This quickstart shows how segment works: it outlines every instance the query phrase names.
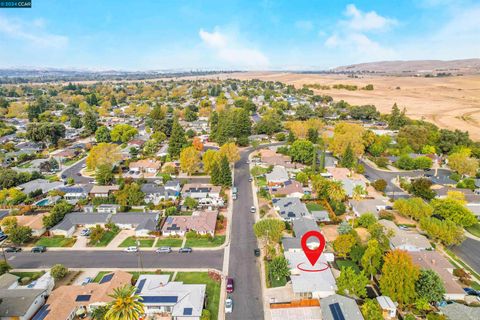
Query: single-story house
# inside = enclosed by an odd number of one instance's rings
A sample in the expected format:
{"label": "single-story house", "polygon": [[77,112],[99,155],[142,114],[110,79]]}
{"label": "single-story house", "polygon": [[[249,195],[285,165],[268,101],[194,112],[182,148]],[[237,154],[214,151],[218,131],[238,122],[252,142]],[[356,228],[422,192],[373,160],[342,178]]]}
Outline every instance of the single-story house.
{"label": "single-story house", "polygon": [[15,216],[15,217],[17,221],[18,225],[30,227],[32,230],[32,236],[37,237],[39,237],[46,232],[46,228],[44,226],[43,221],[43,217],[47,214],[45,213],[39,213],[41,214],[31,215],[21,215]]}
{"label": "single-story house", "polygon": [[62,286],[52,291],[44,307],[37,313],[38,319],[47,320],[72,319],[85,315],[97,307],[105,305],[114,299],[110,296],[114,289],[131,283],[132,275],[124,271],[116,271],[113,273],[107,274],[103,276],[99,283],[89,283],[85,285],[76,285]]}
{"label": "single-story house", "polygon": [[96,185],[94,186],[93,186],[89,193],[91,197],[107,197],[120,189],[121,188],[117,185],[103,186]]}
{"label": "single-story house", "polygon": [[89,187],[84,185],[75,185],[73,186],[63,186],[58,189],[60,191],[64,193],[63,197],[68,203],[75,204],[80,200],[85,199],[87,198],[89,193],[88,191]]}
{"label": "single-story house", "polygon": [[302,164],[292,162],[289,156],[284,155],[276,153],[277,152],[271,149],[263,149],[259,151],[261,159],[262,164],[269,166],[272,165],[277,166],[281,166],[288,169],[299,169],[304,168],[304,165]]}
{"label": "single-story house", "polygon": [[343,179],[339,180],[341,181],[346,194],[349,198],[353,197],[354,193],[354,190],[356,186],[360,186],[364,189],[362,190],[366,190],[366,185],[365,181],[356,179],[352,179],[346,178],[347,179]]}
{"label": "single-story house", "polygon": [[146,316],[153,316],[158,315],[165,316],[167,313],[171,319],[186,320],[200,320],[205,302],[206,284],[184,284],[183,282],[169,281],[170,275],[141,275],[136,283],[136,294],[142,297],[142,302],[144,305]]}
{"label": "single-story house", "polygon": [[165,200],[175,201],[178,197],[180,193],[179,192],[154,183],[146,183],[142,185],[141,190],[145,195],[145,202],[152,203],[156,205]]}
{"label": "single-story house", "polygon": [[266,174],[266,180],[268,185],[272,187],[275,186],[280,186],[284,185],[288,180],[289,182],[289,176],[287,170],[282,166],[276,165],[271,172]]}
{"label": "single-story house", "polygon": [[271,193],[275,196],[282,196],[293,197],[302,198],[304,195],[304,191],[303,186],[300,182],[293,180],[288,180],[283,183],[283,186],[278,187],[272,187],[271,189]]}
{"label": "single-story house", "polygon": [[337,288],[335,279],[330,268],[328,268],[321,272],[310,272],[301,270],[299,267],[307,269],[322,269],[328,266],[325,255],[321,255],[315,265],[311,266],[304,253],[305,252],[296,252],[288,251],[283,254],[288,261],[291,274],[292,289],[296,298],[304,299],[310,299],[314,298],[317,299],[327,297],[335,294]]}
{"label": "single-story house", "polygon": [[184,199],[188,197],[192,198],[198,201],[200,206],[223,206],[224,202],[220,195],[221,187],[217,186],[214,186],[210,184],[188,183],[183,186],[182,191],[182,198]]}
{"label": "single-story house", "polygon": [[400,229],[393,221],[385,220],[383,219],[378,222],[393,233],[393,235],[390,239],[390,247],[393,249],[399,249],[407,251],[416,251],[431,250],[432,247],[428,239],[424,236],[414,231],[408,231]]}
{"label": "single-story house", "polygon": [[116,214],[119,210],[120,209],[120,205],[112,204],[100,204],[97,208],[97,212],[100,213]]}
{"label": "single-story house", "polygon": [[465,300],[465,293],[461,285],[454,279],[453,272],[455,268],[443,255],[436,251],[417,251],[415,252],[407,252],[412,258],[413,263],[421,268],[426,269],[430,269],[434,271],[439,275],[443,282],[446,291],[444,297],[448,300]]}
{"label": "single-story house", "polygon": [[283,220],[288,221],[292,221],[299,218],[303,217],[307,217],[311,216],[311,215],[304,203],[301,202],[299,198],[287,197],[285,198],[276,198],[272,199],[272,203],[275,210],[276,210]]}
{"label": "single-story house", "polygon": [[140,160],[133,162],[130,163],[129,166],[130,171],[137,175],[143,175],[151,177],[154,177],[157,173],[161,167],[161,162],[156,160],[150,159],[142,159],[144,160]]}
{"label": "single-story house", "polygon": [[349,203],[352,209],[356,216],[359,216],[365,213],[373,213],[378,219],[378,213],[382,210],[386,210],[391,204],[387,200],[379,199],[363,199],[361,200],[349,200]]}
{"label": "single-story house", "polygon": [[476,320],[480,319],[480,308],[467,306],[459,303],[451,303],[453,304],[448,304],[444,306],[439,307],[440,311],[445,315],[446,315],[449,320]]}
{"label": "single-story house", "polygon": [[20,185],[17,188],[23,192],[23,193],[28,195],[30,193],[39,190],[41,190],[42,194],[45,194],[52,190],[54,190],[59,189],[59,188],[64,186],[63,182],[51,182],[45,179],[36,179]]}
{"label": "single-story house", "polygon": [[321,299],[320,302],[322,313],[322,320],[364,320],[363,316],[355,300],[355,299],[341,295],[337,294],[332,295]]}
{"label": "single-story house", "polygon": [[294,237],[285,237],[281,240],[285,251],[299,251],[303,252],[303,249],[301,247],[301,239],[304,234],[309,231],[320,231],[320,229],[316,223],[315,220],[310,217],[303,217],[293,221],[293,229]]}
{"label": "single-story house", "polygon": [[162,228],[162,234],[166,236],[183,236],[190,231],[194,231],[201,235],[209,235],[213,237],[215,233],[216,222],[218,214],[218,211],[205,210],[203,211],[197,211],[193,212],[191,216],[170,216],[166,219],[164,224]]}

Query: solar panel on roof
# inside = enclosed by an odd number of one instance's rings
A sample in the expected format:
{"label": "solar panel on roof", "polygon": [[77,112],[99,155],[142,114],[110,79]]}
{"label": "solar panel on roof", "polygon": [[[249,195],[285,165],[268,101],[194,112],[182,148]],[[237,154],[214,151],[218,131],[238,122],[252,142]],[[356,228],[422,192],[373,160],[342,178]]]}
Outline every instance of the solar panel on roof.
{"label": "solar panel on roof", "polygon": [[49,306],[49,304],[44,304],[46,305],[42,306],[32,319],[33,320],[43,320],[48,314],[50,310],[47,310]]}
{"label": "solar panel on roof", "polygon": [[108,274],[103,277],[100,281],[99,283],[101,284],[104,283],[108,282],[112,279],[113,275],[113,273],[109,274]]}
{"label": "solar panel on roof", "polygon": [[91,297],[91,295],[77,295],[76,300],[74,301],[81,302],[89,301]]}
{"label": "solar panel on roof", "polygon": [[139,294],[142,290],[145,284],[146,280],[147,279],[142,279],[139,283],[137,287],[137,289],[135,294]]}
{"label": "solar panel on roof", "polygon": [[332,314],[334,320],[345,320],[345,318],[342,311],[340,306],[339,303],[336,303],[329,305],[330,310]]}
{"label": "solar panel on roof", "polygon": [[142,296],[143,300],[141,301],[144,303],[177,303],[178,299],[178,297],[176,296]]}
{"label": "solar panel on roof", "polygon": [[193,311],[193,308],[184,308],[183,313],[183,315],[192,315]]}

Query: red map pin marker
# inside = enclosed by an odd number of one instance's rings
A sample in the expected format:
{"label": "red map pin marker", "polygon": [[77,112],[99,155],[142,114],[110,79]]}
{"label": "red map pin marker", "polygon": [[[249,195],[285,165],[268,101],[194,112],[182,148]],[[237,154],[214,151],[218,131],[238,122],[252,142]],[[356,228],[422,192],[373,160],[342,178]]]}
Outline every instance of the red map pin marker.
{"label": "red map pin marker", "polygon": [[[325,247],[326,241],[324,237],[320,232],[312,230],[307,232],[302,236],[301,243],[302,248],[305,254],[312,266],[314,266],[317,261],[322,253]],[[319,247],[315,249],[310,249],[307,245],[307,240],[312,237],[317,238],[319,241]]]}

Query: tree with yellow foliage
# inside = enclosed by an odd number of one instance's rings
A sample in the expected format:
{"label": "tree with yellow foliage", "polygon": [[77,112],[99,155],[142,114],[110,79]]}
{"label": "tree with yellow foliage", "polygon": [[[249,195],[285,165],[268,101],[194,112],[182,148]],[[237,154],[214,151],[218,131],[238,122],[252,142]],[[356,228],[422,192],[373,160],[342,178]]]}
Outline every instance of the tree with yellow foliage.
{"label": "tree with yellow foliage", "polygon": [[365,147],[363,139],[363,135],[365,131],[363,127],[357,124],[343,122],[336,124],[334,131],[334,135],[330,142],[330,146],[329,148],[335,155],[340,156],[344,154],[347,148],[349,144],[352,149],[354,154],[358,157],[363,155]]}
{"label": "tree with yellow foliage", "polygon": [[238,147],[232,142],[222,145],[219,151],[220,155],[220,159],[222,156],[226,156],[229,162],[229,163],[233,163],[237,162],[240,158]]}
{"label": "tree with yellow foliage", "polygon": [[199,170],[200,163],[201,161],[200,156],[200,152],[195,149],[195,147],[191,146],[183,149],[180,154],[180,167],[182,171],[188,173],[186,174],[191,175],[194,173]]}
{"label": "tree with yellow foliage", "polygon": [[210,174],[212,169],[218,161],[220,159],[218,151],[212,149],[208,149],[203,155],[203,168],[205,173]]}
{"label": "tree with yellow foliage", "polygon": [[107,143],[101,143],[91,148],[89,154],[86,159],[86,165],[89,170],[96,170],[100,165],[105,164],[109,164],[113,165],[113,164],[121,159],[120,149],[118,145]]}
{"label": "tree with yellow foliage", "polygon": [[313,129],[317,131],[318,133],[324,126],[324,125],[323,121],[317,118],[312,118],[305,121],[298,121],[300,120],[293,121],[289,121],[285,123],[285,127],[291,131],[295,136],[296,137],[300,139],[305,139],[307,136],[309,129]]}

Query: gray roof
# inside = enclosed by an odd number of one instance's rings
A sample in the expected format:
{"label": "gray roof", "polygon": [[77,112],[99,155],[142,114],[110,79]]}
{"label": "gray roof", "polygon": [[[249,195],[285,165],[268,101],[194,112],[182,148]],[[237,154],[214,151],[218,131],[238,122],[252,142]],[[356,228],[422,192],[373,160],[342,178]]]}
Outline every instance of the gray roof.
{"label": "gray roof", "polygon": [[285,252],[286,251],[293,250],[302,248],[301,247],[301,238],[291,237],[286,237],[282,239],[282,244]]}
{"label": "gray roof", "polygon": [[4,318],[15,317],[21,317],[25,315],[37,297],[42,294],[45,293],[45,289],[0,289],[0,296],[2,300],[0,304],[0,317]]}
{"label": "gray roof", "polygon": [[377,206],[385,206],[389,205],[385,200],[379,199],[363,199],[361,200],[351,200],[349,201],[351,205],[359,215],[361,215],[365,213],[372,213],[378,216],[378,213]]}
{"label": "gray roof", "polygon": [[439,308],[450,320],[476,320],[480,319],[480,308],[466,306],[458,303],[453,303]]}
{"label": "gray roof", "polygon": [[165,191],[165,187],[163,186],[158,185],[154,183],[146,183],[141,186],[141,191],[145,193],[146,194],[152,194],[159,193],[163,194]]}
{"label": "gray roof", "polygon": [[306,217],[307,218],[301,217],[303,218],[298,219],[293,222],[293,230],[295,234],[295,237],[300,238],[307,232],[312,230],[319,231],[319,227],[313,219]]}
{"label": "gray roof", "polygon": [[19,277],[9,273],[6,273],[0,276],[0,289],[6,289],[10,287],[10,286],[18,281]]}
{"label": "gray roof", "polygon": [[274,207],[278,207],[280,216],[284,219],[297,219],[306,216],[310,216],[310,214],[304,203],[301,202],[300,199],[292,197],[286,197],[284,198],[276,198],[272,200]]}
{"label": "gray roof", "polygon": [[329,212],[326,210],[322,210],[318,211],[313,211],[311,212],[314,218],[319,221],[330,221]]}
{"label": "gray roof", "polygon": [[18,186],[22,191],[23,193],[27,194],[36,190],[41,189],[43,193],[46,193],[51,190],[57,189],[65,185],[61,182],[51,182],[47,180],[43,179],[36,179],[23,184],[22,184]]}
{"label": "gray roof", "polygon": [[335,320],[339,319],[338,316],[334,316],[331,312],[338,312],[339,309],[342,314],[345,320],[362,320],[364,319],[358,306],[355,300],[351,298],[336,294],[331,296],[321,299],[320,303],[322,307],[322,320]]}
{"label": "gray roof", "polygon": [[271,173],[267,173],[266,176],[267,181],[280,182],[284,182],[289,180],[288,172],[286,171],[285,167],[276,165],[278,166],[274,166],[274,167]]}
{"label": "gray roof", "polygon": [[362,180],[356,180],[350,179],[346,178],[348,179],[341,179],[340,181],[342,182],[344,190],[345,190],[346,193],[350,198],[353,194],[354,188],[358,185],[363,186],[361,187],[366,188],[366,183]]}
{"label": "gray roof", "polygon": [[111,214],[105,213],[90,213],[76,212],[74,213],[70,213],[66,215],[62,221],[52,228],[56,230],[63,230],[67,231],[71,229],[74,225],[95,224],[102,224],[106,223],[110,215]]}

